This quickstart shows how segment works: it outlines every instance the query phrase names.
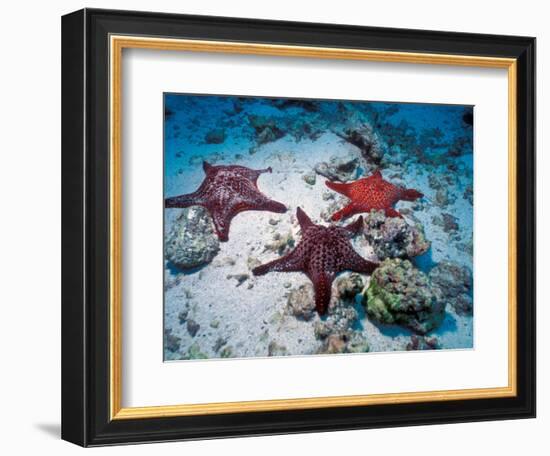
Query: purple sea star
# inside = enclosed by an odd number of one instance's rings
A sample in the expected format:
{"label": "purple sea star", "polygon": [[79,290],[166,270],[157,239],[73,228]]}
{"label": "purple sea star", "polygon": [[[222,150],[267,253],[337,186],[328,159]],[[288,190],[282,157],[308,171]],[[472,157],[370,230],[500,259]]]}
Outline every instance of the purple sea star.
{"label": "purple sea star", "polygon": [[204,206],[212,216],[216,233],[220,241],[224,242],[228,240],[229,229],[231,221],[238,213],[251,210],[262,210],[280,213],[284,213],[287,209],[285,205],[270,199],[260,192],[257,186],[257,179],[263,173],[272,172],[271,167],[259,170],[255,170],[242,166],[233,165],[225,166],[214,166],[204,161],[203,166],[206,176],[200,186],[195,192],[165,199],[165,208],[183,208],[196,205]]}
{"label": "purple sea star", "polygon": [[257,267],[253,269],[253,275],[260,276],[272,271],[285,272],[304,272],[314,285],[316,310],[321,315],[326,313],[331,297],[331,286],[334,279],[339,272],[349,270],[361,273],[370,273],[377,267],[376,263],[366,260],[353,250],[349,239],[362,228],[363,221],[362,217],[345,227],[315,225],[301,208],[297,208],[297,217],[301,227],[302,239],[295,249],[288,254],[278,259]]}

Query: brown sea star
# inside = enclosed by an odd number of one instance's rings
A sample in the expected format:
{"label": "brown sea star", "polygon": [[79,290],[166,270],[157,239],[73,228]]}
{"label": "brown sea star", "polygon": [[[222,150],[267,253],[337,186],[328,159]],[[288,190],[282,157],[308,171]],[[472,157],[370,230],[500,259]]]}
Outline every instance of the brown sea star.
{"label": "brown sea star", "polygon": [[371,273],[378,265],[365,259],[354,251],[349,239],[362,228],[363,221],[362,217],[345,227],[315,225],[301,208],[297,208],[297,217],[301,227],[302,239],[295,249],[288,254],[278,259],[257,267],[253,269],[253,275],[260,276],[272,271],[283,272],[304,272],[314,285],[316,310],[322,315],[326,312],[331,298],[331,284],[338,273],[347,270],[363,273]]}
{"label": "brown sea star", "polygon": [[204,206],[212,216],[216,233],[220,241],[227,241],[231,220],[240,212],[252,210],[262,210],[280,213],[284,213],[287,209],[285,205],[270,199],[260,192],[257,186],[257,179],[263,173],[272,172],[271,167],[259,170],[255,170],[242,166],[233,165],[225,166],[214,166],[204,161],[203,166],[206,176],[200,186],[195,192],[165,199],[165,208],[183,208],[196,205]]}
{"label": "brown sea star", "polygon": [[423,194],[413,189],[407,189],[393,184],[383,179],[381,172],[378,170],[370,176],[348,183],[341,183],[326,181],[326,185],[330,188],[350,198],[351,202],[346,206],[332,215],[332,220],[336,221],[354,214],[376,210],[384,210],[387,217],[403,217],[393,206],[399,200],[413,201],[424,196]]}

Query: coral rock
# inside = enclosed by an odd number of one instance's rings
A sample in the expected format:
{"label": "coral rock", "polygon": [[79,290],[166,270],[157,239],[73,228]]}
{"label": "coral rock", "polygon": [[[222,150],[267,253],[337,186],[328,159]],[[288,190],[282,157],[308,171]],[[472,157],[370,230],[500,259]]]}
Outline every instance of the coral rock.
{"label": "coral rock", "polygon": [[187,319],[187,323],[186,327],[189,334],[193,337],[196,335],[200,328],[200,325],[195,321],[191,319],[189,319],[188,321]]}
{"label": "coral rock", "polygon": [[346,345],[346,353],[364,353],[369,352],[370,348],[368,342],[360,332],[354,331],[351,335]]}
{"label": "coral rock", "polygon": [[278,127],[275,121],[264,116],[253,115],[249,115],[248,118],[250,124],[254,130],[256,134],[256,142],[260,145],[275,141],[281,138],[285,135],[284,131]]}
{"label": "coral rock", "polygon": [[351,301],[346,301],[333,297],[330,304],[327,319],[316,321],[314,325],[314,334],[317,339],[324,339],[333,334],[341,334],[350,331],[357,320],[358,316],[357,311],[350,305]]}
{"label": "coral rock", "polygon": [[364,296],[363,302],[369,317],[381,323],[388,324],[395,324],[404,326],[419,334],[425,334],[436,328],[442,323],[445,313],[445,305],[439,287],[432,284],[428,276],[417,269],[407,260],[395,259],[387,259],[372,274],[370,284]]}
{"label": "coral rock", "polygon": [[310,320],[315,314],[315,303],[313,286],[309,283],[301,285],[296,289],[291,290],[288,297],[287,306],[288,312],[292,315],[305,320]]}
{"label": "coral rock", "polygon": [[384,156],[384,151],[383,144],[379,136],[374,131],[373,127],[369,123],[365,122],[358,127],[354,128],[346,128],[341,131],[334,132],[341,138],[360,149],[362,157],[368,162],[379,164]]}
{"label": "coral rock", "polygon": [[382,211],[371,211],[365,218],[364,234],[366,240],[372,247],[375,253],[380,260],[388,258],[410,258],[424,254],[430,249],[430,242],[426,240],[422,226],[418,225],[413,226],[408,224],[404,219],[398,218],[386,217]]}
{"label": "coral rock", "polygon": [[453,307],[458,314],[463,315],[472,314],[473,308],[472,292],[473,284],[473,279],[471,269],[452,262],[445,261],[438,264],[430,271],[429,276],[433,284],[439,286],[444,297]]}
{"label": "coral rock", "polygon": [[269,342],[268,351],[268,356],[272,357],[273,356],[284,356],[288,354],[287,352],[287,348],[284,346],[278,344],[274,341]]}
{"label": "coral rock", "polygon": [[369,346],[365,338],[357,331],[345,331],[345,332],[334,334],[330,334],[324,341],[317,353],[322,354],[356,353],[364,353],[369,351]]}
{"label": "coral rock", "polygon": [[316,181],[316,175],[314,172],[310,172],[303,175],[302,178],[308,185],[315,185]]}
{"label": "coral rock", "polygon": [[175,221],[171,230],[166,238],[165,250],[167,259],[178,268],[185,269],[191,269],[211,262],[219,250],[219,241],[213,229],[211,218],[206,209],[202,207],[190,207],[182,210],[181,214]]}
{"label": "coral rock", "polygon": [[229,280],[231,279],[235,279],[237,282],[237,287],[241,285],[247,280],[250,278],[249,274],[244,273],[241,273],[237,274],[230,274],[225,277]]}
{"label": "coral rock", "polygon": [[432,350],[441,348],[439,341],[436,337],[429,337],[414,335],[412,335],[410,341],[406,346],[406,350],[410,351],[421,350]]}
{"label": "coral rock", "polygon": [[344,353],[346,346],[346,337],[342,335],[333,334],[328,336],[325,342],[325,346],[323,350],[323,353],[329,354]]}
{"label": "coral rock", "polygon": [[227,344],[227,339],[220,337],[218,337],[213,347],[213,351],[216,352],[218,352],[223,346]]}
{"label": "coral rock", "polygon": [[206,359],[209,357],[204,353],[202,352],[198,344],[195,343],[189,347],[187,355],[187,359],[192,359],[190,360],[197,359]]}
{"label": "coral rock", "polygon": [[265,244],[264,251],[271,251],[282,255],[286,253],[292,249],[295,245],[295,241],[291,231],[289,231],[284,234],[278,232],[274,233],[272,242]]}
{"label": "coral rock", "polygon": [[356,178],[359,164],[359,160],[355,158],[347,161],[341,161],[334,157],[330,159],[329,163],[325,162],[317,163],[314,168],[315,172],[333,181],[346,182]]}
{"label": "coral rock", "polygon": [[208,144],[220,144],[224,142],[226,138],[226,134],[224,130],[222,129],[214,129],[216,130],[212,130],[206,134],[205,138],[205,142]]}
{"label": "coral rock", "polygon": [[180,349],[181,338],[176,336],[172,334],[172,330],[171,329],[167,329],[164,333],[164,345],[166,349],[172,352],[176,352]]}
{"label": "coral rock", "polygon": [[300,108],[308,112],[315,112],[319,111],[320,107],[318,102],[314,100],[302,99],[276,99],[272,102],[274,106],[280,109],[295,108]]}
{"label": "coral rock", "polygon": [[220,353],[220,357],[223,358],[229,358],[233,357],[233,348],[230,346],[225,346],[221,349]]}
{"label": "coral rock", "polygon": [[364,283],[363,279],[360,274],[354,273],[345,273],[336,280],[337,298],[347,301],[353,301],[358,294],[361,293],[364,287]]}
{"label": "coral rock", "polygon": [[443,230],[447,233],[455,232],[459,230],[458,219],[454,216],[447,213],[443,213],[441,218],[437,218],[434,222],[435,223],[443,228]]}
{"label": "coral rock", "polygon": [[471,205],[473,205],[473,187],[472,185],[468,185],[465,189],[463,194],[463,198],[467,200],[470,204]]}

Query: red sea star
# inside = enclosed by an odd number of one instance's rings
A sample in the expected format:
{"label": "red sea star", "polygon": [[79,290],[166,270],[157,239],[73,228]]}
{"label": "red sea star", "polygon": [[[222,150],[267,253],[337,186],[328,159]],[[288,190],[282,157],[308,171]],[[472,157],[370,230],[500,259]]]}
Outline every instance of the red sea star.
{"label": "red sea star", "polygon": [[227,241],[231,220],[240,212],[251,210],[263,210],[280,213],[284,213],[287,209],[285,205],[270,199],[260,192],[257,186],[257,179],[263,173],[272,172],[271,167],[259,170],[254,170],[246,167],[234,165],[224,166],[214,166],[204,161],[203,166],[206,176],[200,186],[195,192],[165,199],[165,208],[183,208],[195,205],[204,206],[212,216],[216,232],[220,241]]}
{"label": "red sea star", "polygon": [[408,189],[394,185],[383,179],[381,172],[378,170],[370,176],[350,183],[339,183],[326,181],[326,185],[330,188],[344,195],[351,199],[351,203],[346,206],[332,215],[332,220],[336,221],[354,214],[376,210],[384,210],[387,217],[403,217],[393,206],[399,200],[413,201],[424,196],[423,194],[413,189]]}
{"label": "red sea star", "polygon": [[301,208],[297,208],[297,217],[301,227],[302,239],[295,249],[283,257],[260,266],[253,269],[253,275],[260,276],[272,271],[285,272],[304,272],[314,285],[316,310],[322,315],[326,312],[331,298],[331,285],[336,275],[345,270],[366,273],[370,273],[376,268],[377,264],[364,259],[353,250],[349,239],[362,228],[363,220],[361,216],[351,224],[345,227],[315,225]]}

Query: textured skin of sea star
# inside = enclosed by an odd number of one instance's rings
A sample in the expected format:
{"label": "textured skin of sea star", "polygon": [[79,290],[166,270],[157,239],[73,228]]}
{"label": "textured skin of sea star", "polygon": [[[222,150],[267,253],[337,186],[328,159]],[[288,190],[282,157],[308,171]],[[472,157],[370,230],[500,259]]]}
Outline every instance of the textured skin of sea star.
{"label": "textured skin of sea star", "polygon": [[302,239],[293,251],[282,257],[253,269],[253,275],[260,276],[272,271],[283,272],[304,272],[314,285],[316,310],[321,315],[326,313],[331,297],[331,286],[334,279],[339,272],[347,270],[363,273],[371,273],[378,265],[363,258],[353,250],[350,240],[362,227],[363,223],[362,217],[345,227],[315,225],[301,208],[297,208],[297,217],[301,227]]}
{"label": "textured skin of sea star", "polygon": [[373,210],[384,210],[387,217],[403,217],[393,206],[399,200],[413,201],[424,196],[423,194],[413,189],[407,189],[393,184],[383,179],[381,172],[378,170],[370,176],[350,183],[341,183],[326,181],[327,187],[349,198],[352,201],[346,206],[332,215],[332,220],[336,221],[354,214],[366,212]]}
{"label": "textured skin of sea star", "polygon": [[213,166],[205,161],[202,166],[206,175],[200,186],[195,192],[165,199],[165,208],[183,208],[196,205],[204,206],[212,216],[216,233],[221,242],[228,241],[229,230],[231,221],[238,213],[251,210],[283,213],[287,210],[286,206],[267,197],[257,188],[257,179],[263,173],[272,172],[271,167],[259,170],[254,170],[246,167],[234,165],[224,166]]}

